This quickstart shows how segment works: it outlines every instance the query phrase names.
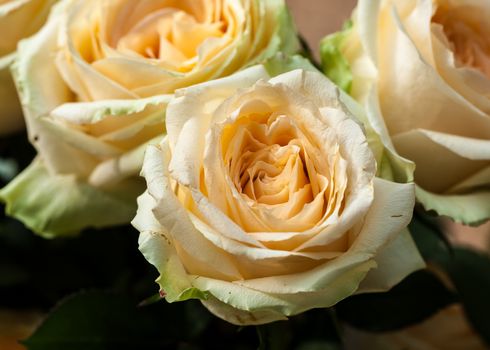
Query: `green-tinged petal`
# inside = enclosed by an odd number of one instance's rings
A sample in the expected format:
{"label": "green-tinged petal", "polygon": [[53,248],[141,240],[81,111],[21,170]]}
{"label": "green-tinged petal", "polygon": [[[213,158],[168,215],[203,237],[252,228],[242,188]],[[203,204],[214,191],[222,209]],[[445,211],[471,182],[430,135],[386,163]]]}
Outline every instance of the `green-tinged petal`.
{"label": "green-tinged petal", "polygon": [[[72,95],[58,71],[53,57],[57,51],[57,34],[61,20],[61,14],[69,3],[62,1],[53,7],[50,17],[47,22],[37,34],[30,38],[20,42],[18,48],[18,55],[16,60],[13,65],[12,70],[14,77],[27,117],[37,117],[47,113],[57,106],[72,99]],[[45,88],[46,77],[49,77],[49,88]]]}
{"label": "green-tinged petal", "polygon": [[378,165],[377,172],[377,176],[387,180],[403,183],[413,182],[415,166],[413,162],[400,156],[395,149],[389,135],[383,120],[376,95],[376,86],[372,86],[370,92],[366,97],[365,109],[350,96],[341,90],[340,95],[340,99],[353,114],[355,118],[363,124],[370,148],[375,156]]}
{"label": "green-tinged petal", "polygon": [[61,119],[78,124],[93,124],[99,122],[109,116],[126,116],[144,111],[147,107],[151,105],[155,106],[168,104],[172,98],[173,95],[160,95],[149,98],[126,100],[107,100],[79,103],[65,103],[50,112],[50,117]]}
{"label": "green-tinged petal", "polygon": [[307,59],[299,55],[289,56],[282,53],[279,53],[264,62],[264,66],[269,74],[273,77],[297,69],[302,69],[307,71],[311,71],[318,72],[317,68]]}
{"label": "green-tinged petal", "polygon": [[348,21],[344,26],[344,30],[330,35],[324,38],[320,45],[320,54],[324,73],[343,90],[349,93],[352,86],[352,74],[349,62],[347,60],[342,54],[341,49],[344,40],[349,36],[352,29],[352,22]]}
{"label": "green-tinged petal", "polygon": [[148,192],[154,199],[152,212],[156,219],[162,227],[160,231],[164,231],[173,240],[172,244],[178,245],[181,257],[185,254],[186,258],[184,263],[187,270],[204,271],[209,276],[233,280],[242,278],[233,258],[209,242],[194,226],[186,210],[181,204],[175,194],[168,176],[169,151],[167,142],[163,142],[160,148],[151,146],[147,149],[142,172],[147,181]]}
{"label": "green-tinged petal", "polygon": [[490,219],[490,191],[486,190],[473,193],[448,195],[431,193],[417,186],[416,191],[417,200],[422,203],[425,209],[429,211],[434,211],[439,215],[449,216],[456,222],[468,225],[477,226]]}
{"label": "green-tinged petal", "polygon": [[134,182],[122,184],[112,192],[105,192],[78,180],[72,175],[50,175],[40,159],[36,159],[32,164],[4,188],[0,192],[0,199],[6,203],[6,210],[7,214],[21,220],[24,224],[35,232],[47,238],[74,235],[87,226],[87,222],[93,227],[100,227],[128,223],[136,211],[136,203],[130,198],[135,198],[143,189],[143,183],[135,179]]}
{"label": "green-tinged petal", "polygon": [[298,53],[300,51],[301,47],[297,32],[296,27],[289,11],[283,0],[268,0],[263,2],[268,9],[265,11],[278,17],[273,21],[277,23],[273,34],[267,46],[250,64],[254,64],[261,63],[279,52],[289,55]]}
{"label": "green-tinged petal", "polygon": [[485,177],[485,168],[490,165],[490,140],[466,137],[423,129],[415,129],[393,136],[393,141],[399,152],[416,163],[417,167],[415,173],[416,183],[422,188],[435,193],[445,194],[466,193],[474,187],[490,187],[490,177]]}
{"label": "green-tinged petal", "polygon": [[[104,142],[97,138],[93,137],[93,136],[82,132],[63,123],[59,123],[49,118],[41,118],[36,121],[43,127],[43,131],[63,144],[71,146],[79,152],[102,158],[107,157],[114,157],[119,155],[123,152],[119,148]],[[74,160],[60,159],[58,161],[68,161],[75,162],[80,160],[78,159]],[[38,141],[44,138],[44,134],[37,137]],[[60,147],[59,143],[55,146]]]}
{"label": "green-tinged petal", "polygon": [[301,47],[301,45],[298,37],[297,30],[288,7],[285,5],[283,0],[279,0],[271,1],[270,0],[265,3],[271,3],[276,2],[283,6],[279,14],[279,24],[278,29],[276,33],[280,40],[280,44],[279,51],[280,51],[286,54],[291,54],[298,53]]}
{"label": "green-tinged petal", "polygon": [[208,297],[207,293],[193,287],[189,277],[182,264],[171,239],[161,232],[157,233],[151,232],[141,232],[139,240],[139,249],[148,261],[157,268],[161,275],[156,281],[162,287],[161,295],[165,295],[167,302],[183,301],[191,299],[199,299],[206,300]]}
{"label": "green-tinged petal", "polygon": [[240,325],[257,325],[275,322],[275,321],[288,320],[282,313],[271,310],[263,310],[251,312],[237,309],[220,301],[219,299],[211,296],[207,300],[202,302],[205,307],[213,314],[233,324]]}
{"label": "green-tinged petal", "polygon": [[407,228],[405,229],[375,257],[378,267],[371,270],[361,284],[358,293],[363,293],[384,292],[389,290],[407,276],[416,271],[425,268],[425,263],[420,254]]}
{"label": "green-tinged petal", "polygon": [[[370,260],[340,275],[324,288],[315,292],[287,294],[276,294],[266,293],[242,286],[239,282],[229,282],[202,277],[194,276],[192,284],[201,290],[207,291],[217,299],[209,298],[210,302],[202,302],[210,311],[234,324],[240,325],[261,324],[285,318],[279,315],[292,316],[313,308],[329,307],[355,292],[359,284],[369,270],[377,265],[374,261]],[[218,300],[222,303],[238,310],[227,314],[226,311],[231,311],[230,307],[218,304]],[[240,316],[248,316],[243,318]]]}
{"label": "green-tinged petal", "polygon": [[140,232],[158,232],[161,230],[161,226],[153,214],[152,210],[156,206],[156,202],[154,198],[146,190],[142,195],[137,198],[137,202],[138,206],[136,215],[130,223]]}
{"label": "green-tinged petal", "polygon": [[[87,173],[92,164],[86,164],[89,160],[78,151],[71,147],[59,147],[56,137],[49,134],[45,129],[45,125],[39,122],[40,117],[46,115],[54,108],[73,99],[72,94],[59,73],[53,58],[58,50],[57,35],[61,20],[61,15],[70,1],[60,1],[53,9],[47,22],[36,35],[19,42],[17,59],[12,66],[12,71],[21,102],[30,138],[39,153],[43,154],[43,162],[50,172],[72,173],[74,168],[79,173]],[[49,89],[45,85],[47,77],[49,77]]]}
{"label": "green-tinged petal", "polygon": [[143,144],[128,152],[116,157],[111,158],[98,164],[92,172],[88,180],[88,183],[95,187],[104,188],[110,188],[114,183],[118,183],[128,177],[136,176],[141,170],[142,165],[146,148],[150,145],[157,145],[162,140],[163,136],[159,136]]}

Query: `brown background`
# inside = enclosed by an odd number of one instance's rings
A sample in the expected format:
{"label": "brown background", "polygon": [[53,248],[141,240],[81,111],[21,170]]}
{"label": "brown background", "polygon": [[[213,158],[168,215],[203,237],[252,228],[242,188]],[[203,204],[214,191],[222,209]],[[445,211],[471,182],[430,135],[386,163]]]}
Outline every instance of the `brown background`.
{"label": "brown background", "polygon": [[334,32],[340,29],[342,25],[350,16],[351,12],[357,1],[355,0],[286,0],[292,12],[299,31],[307,41],[311,49],[317,54],[320,40],[327,34]]}

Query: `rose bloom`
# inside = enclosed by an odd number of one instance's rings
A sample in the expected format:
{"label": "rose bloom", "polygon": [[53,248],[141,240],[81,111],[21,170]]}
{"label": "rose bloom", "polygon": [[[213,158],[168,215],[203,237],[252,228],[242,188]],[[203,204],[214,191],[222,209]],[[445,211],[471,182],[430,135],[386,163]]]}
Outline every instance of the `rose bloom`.
{"label": "rose bloom", "polygon": [[260,324],[282,319],[312,308],[328,307],[356,292],[387,290],[410,273],[424,265],[405,227],[411,219],[414,202],[414,184],[399,184],[375,177],[376,162],[365,135],[333,83],[317,72],[296,70],[271,78],[261,65],[226,78],[181,90],[168,107],[166,123],[168,135],[158,146],[148,146],[143,167],[148,189],[138,200],[139,208],[133,224],[140,232],[140,250],[161,274],[158,282],[168,302],[199,298],[212,313],[234,324]]}
{"label": "rose bloom", "polygon": [[24,124],[20,105],[14,83],[11,76],[10,66],[15,58],[17,44],[20,40],[33,34],[42,26],[48,15],[50,7],[57,0],[0,0],[0,32],[3,33],[0,39],[0,103],[2,107],[0,114],[0,136],[20,129]]}
{"label": "rose bloom", "polygon": [[298,40],[284,1],[213,0],[64,0],[56,5],[47,23],[36,36],[20,44],[18,60],[14,63],[14,72],[25,113],[30,138],[39,155],[32,165],[2,192],[9,214],[20,219],[33,230],[46,236],[72,234],[87,226],[105,226],[130,222],[136,210],[136,197],[143,192],[143,181],[138,177],[146,144],[157,141],[164,133],[165,107],[176,89],[228,75],[254,63],[264,61],[279,52],[290,53],[299,50]]}
{"label": "rose bloom", "polygon": [[322,47],[325,57],[330,59],[338,53],[337,60],[325,60],[325,70],[350,90],[351,95],[365,106],[379,131],[387,127],[386,138],[390,137],[399,154],[415,162],[416,168],[417,197],[427,209],[452,217],[455,221],[470,224],[478,224],[490,218],[490,1],[450,0],[387,0],[381,1],[361,0],[353,16],[353,26],[342,32],[326,38]]}

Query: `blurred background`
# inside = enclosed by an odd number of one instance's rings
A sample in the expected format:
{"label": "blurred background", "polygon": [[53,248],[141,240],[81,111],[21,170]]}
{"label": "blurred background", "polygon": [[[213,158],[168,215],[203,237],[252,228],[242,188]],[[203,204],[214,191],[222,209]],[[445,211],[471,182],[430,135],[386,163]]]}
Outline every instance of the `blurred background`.
{"label": "blurred background", "polygon": [[318,48],[320,40],[327,34],[334,32],[343,26],[341,25],[349,18],[353,8],[357,2],[356,0],[286,0],[292,12],[300,33],[306,40],[318,59]]}

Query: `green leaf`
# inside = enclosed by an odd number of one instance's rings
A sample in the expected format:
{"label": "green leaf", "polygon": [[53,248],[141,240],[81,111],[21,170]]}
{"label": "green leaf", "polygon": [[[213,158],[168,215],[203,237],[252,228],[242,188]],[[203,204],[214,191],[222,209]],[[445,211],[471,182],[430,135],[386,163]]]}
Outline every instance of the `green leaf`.
{"label": "green leaf", "polygon": [[489,298],[490,294],[490,257],[470,250],[459,248],[454,248],[453,260],[450,263],[448,271],[451,279],[458,292],[468,318],[477,332],[479,333],[488,345],[490,345],[490,302]]}
{"label": "green leaf", "polygon": [[2,262],[0,265],[0,288],[7,287],[24,283],[29,279],[29,275],[27,271],[23,267],[12,264],[4,263]]}
{"label": "green leaf", "polygon": [[86,289],[100,288],[120,291],[134,295],[141,300],[155,290],[155,280],[157,273],[143,258],[136,248],[138,235],[135,229],[129,226],[112,228],[103,231],[93,230],[86,231],[75,238],[51,240],[46,240],[34,235],[19,223],[9,218],[1,218],[0,223],[0,281],[0,308],[21,308],[42,309],[49,308],[67,295]]}
{"label": "green leaf", "polygon": [[312,340],[314,341],[308,341],[303,343],[298,347],[294,350],[341,350],[342,348],[339,344],[332,342],[316,340]]}
{"label": "green leaf", "polygon": [[436,219],[432,219],[424,214],[416,213],[410,225],[410,230],[415,241],[419,249],[425,260],[444,271],[454,287],[459,299],[463,305],[469,319],[475,328],[486,342],[490,345],[490,323],[487,318],[490,313],[490,303],[488,297],[490,294],[490,257],[467,249],[452,247],[443,233],[439,230]]}
{"label": "green leaf", "polygon": [[25,131],[0,138],[0,185],[3,186],[9,182],[20,171],[30,164],[35,155],[35,150],[28,140],[28,137]]}
{"label": "green leaf", "polygon": [[292,338],[291,325],[287,322],[282,321],[256,327],[260,342],[259,346],[259,350],[278,350],[287,349],[291,347]]}
{"label": "green leaf", "polygon": [[128,223],[134,216],[136,212],[136,196],[143,191],[143,184],[139,179],[135,179],[135,183],[127,186],[121,185],[120,191],[108,192],[96,188],[77,179],[72,175],[51,175],[41,161],[37,159],[8,185],[0,191],[0,199],[6,203],[6,210],[7,214],[20,220],[33,231],[46,238],[50,238],[62,236],[70,236],[78,233],[89,224],[93,227],[102,227]]}
{"label": "green leaf", "polygon": [[18,172],[18,165],[16,161],[12,159],[6,159],[0,158],[0,180],[6,182],[10,181]]}
{"label": "green leaf", "polygon": [[409,230],[419,250],[425,261],[446,269],[451,258],[452,248],[444,234],[439,230],[437,220],[415,210],[414,216],[409,225]]}
{"label": "green leaf", "polygon": [[279,51],[284,53],[288,55],[292,55],[298,53],[301,49],[301,45],[296,26],[291,13],[288,7],[283,0],[268,0],[265,2],[269,2],[269,7],[272,3],[276,3],[278,8],[276,13],[278,14],[277,20],[278,24],[275,35],[279,38],[280,42]]}
{"label": "green leaf", "polygon": [[303,57],[298,55],[290,56],[280,53],[276,54],[276,55],[264,62],[264,66],[269,74],[273,77],[296,69],[301,69],[309,71],[313,71],[318,72],[318,69],[307,59]]}
{"label": "green leaf", "polygon": [[[186,317],[186,313],[182,309],[163,302],[146,307],[136,307],[136,300],[126,296],[118,294],[92,291],[94,292],[85,292],[68,298],[57,307],[31,337],[24,342],[29,350],[83,350],[132,349],[157,349],[176,348],[180,342],[190,339],[189,330],[193,328],[192,319]],[[200,330],[205,329],[200,325]]]}
{"label": "green leaf", "polygon": [[428,318],[446,306],[456,301],[455,295],[451,292],[433,275],[424,269],[411,275],[387,293],[364,294],[353,296],[337,304],[336,309],[338,318],[359,329],[375,332],[394,331],[420,322]]}
{"label": "green leaf", "polygon": [[353,78],[349,62],[347,60],[343,55],[341,51],[344,40],[350,35],[352,28],[352,22],[348,21],[344,26],[343,30],[325,37],[320,44],[320,53],[323,72],[335,83],[342,89],[348,93],[350,92],[352,85]]}
{"label": "green leaf", "polygon": [[314,309],[302,314],[290,318],[288,322],[293,334],[294,334],[292,348],[296,349],[300,349],[329,344],[330,348],[327,348],[328,350],[341,349],[341,328],[333,308],[326,309],[322,308],[318,309]]}

